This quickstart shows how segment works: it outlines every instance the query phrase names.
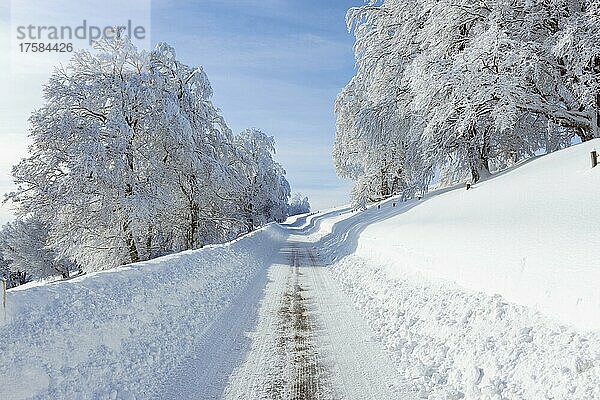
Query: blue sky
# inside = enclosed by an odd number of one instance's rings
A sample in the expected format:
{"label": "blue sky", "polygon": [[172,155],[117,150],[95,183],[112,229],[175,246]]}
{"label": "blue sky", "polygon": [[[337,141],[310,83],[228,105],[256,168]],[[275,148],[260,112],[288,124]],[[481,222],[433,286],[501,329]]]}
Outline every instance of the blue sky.
{"label": "blue sky", "polygon": [[257,127],[276,137],[278,145],[278,159],[286,168],[293,190],[308,194],[315,208],[331,207],[348,201],[349,183],[337,179],[331,160],[331,152],[335,131],[333,104],[336,95],[352,76],[354,63],[352,47],[353,41],[345,26],[345,14],[348,8],[362,4],[359,0],[313,1],[254,0],[240,1],[177,1],[162,0],[152,2],[152,42],[163,40],[176,47],[179,58],[188,64],[203,65],[213,85],[215,93],[214,102],[223,112],[232,129],[237,132],[247,127]]}
{"label": "blue sky", "polygon": [[[348,202],[350,183],[337,178],[330,158],[335,132],[333,104],[336,95],[353,75],[353,39],[346,29],[344,20],[347,9],[361,4],[361,0],[314,1],[252,0],[241,1],[213,0],[190,1],[172,0],[153,0],[151,7],[151,43],[164,41],[174,46],[181,61],[191,65],[202,65],[210,78],[215,94],[214,101],[235,133],[249,127],[256,127],[275,137],[277,142],[277,157],[287,170],[292,189],[309,195],[314,209],[321,209]],[[10,166],[26,154],[27,139],[26,134],[28,114],[41,103],[41,87],[48,75],[21,75],[13,73],[0,76],[0,150],[0,192],[10,190]],[[0,7],[0,66],[4,72],[8,64],[9,6],[3,1]],[[81,7],[97,13],[97,1],[80,1]],[[5,205],[0,211],[0,223],[12,217]],[[55,1],[40,1],[40,6],[50,9]]]}

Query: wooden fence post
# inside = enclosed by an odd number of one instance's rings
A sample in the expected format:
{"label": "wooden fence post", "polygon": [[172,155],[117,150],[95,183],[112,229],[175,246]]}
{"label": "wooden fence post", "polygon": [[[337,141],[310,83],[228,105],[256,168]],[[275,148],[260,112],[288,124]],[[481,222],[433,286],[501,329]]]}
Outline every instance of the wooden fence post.
{"label": "wooden fence post", "polygon": [[590,152],[592,168],[596,167],[598,164],[598,155],[596,150],[594,150]]}

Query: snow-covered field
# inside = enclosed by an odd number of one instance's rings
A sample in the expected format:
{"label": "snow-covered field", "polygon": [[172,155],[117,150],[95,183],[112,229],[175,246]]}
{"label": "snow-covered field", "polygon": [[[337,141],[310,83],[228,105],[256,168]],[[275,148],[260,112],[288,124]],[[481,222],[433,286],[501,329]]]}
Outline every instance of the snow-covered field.
{"label": "snow-covered field", "polygon": [[510,301],[537,309],[548,316],[584,329],[600,329],[600,168],[590,169],[590,150],[600,148],[600,140],[596,139],[537,159],[492,179],[478,184],[471,191],[461,189],[427,197],[416,206],[411,205],[404,211],[382,223],[372,224],[362,233],[356,255],[382,261],[394,260],[393,276],[402,277],[416,272],[432,278],[451,280],[466,288],[482,291],[492,295],[498,293]]}
{"label": "snow-covered field", "polygon": [[5,321],[0,329],[0,381],[8,389],[9,399],[40,398],[267,398],[275,392],[293,399],[292,391],[308,391],[319,398],[369,398],[368,392],[384,399],[394,390],[400,390],[406,398],[488,400],[587,400],[600,399],[600,252],[596,222],[600,216],[600,169],[589,169],[589,151],[600,144],[600,139],[534,160],[467,190],[463,188],[434,192],[419,201],[401,203],[391,199],[358,213],[344,207],[292,219],[281,225],[273,224],[229,244],[205,248],[57,283],[49,283],[9,292]]}

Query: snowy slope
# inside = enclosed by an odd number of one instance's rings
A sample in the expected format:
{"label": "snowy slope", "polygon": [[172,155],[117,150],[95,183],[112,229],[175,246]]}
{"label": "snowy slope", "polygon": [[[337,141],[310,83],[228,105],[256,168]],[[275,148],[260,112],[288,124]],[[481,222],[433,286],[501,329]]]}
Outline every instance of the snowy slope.
{"label": "snowy slope", "polygon": [[285,235],[277,225],[271,225],[229,244],[210,246],[197,251],[191,251],[58,283],[48,284],[21,290],[11,290],[8,294],[8,306],[4,323],[0,325],[0,381],[9,399],[38,398],[68,399],[82,398],[115,399],[151,398],[158,384],[189,355],[193,343],[199,343],[198,332],[205,332],[238,297],[252,279],[266,279],[266,270],[273,252],[277,250]]}
{"label": "snowy slope", "polygon": [[415,273],[454,281],[462,286],[492,294],[500,294],[510,301],[535,308],[549,316],[584,329],[600,329],[600,180],[600,168],[590,169],[590,149],[600,148],[600,138],[532,161],[492,179],[478,184],[471,190],[460,189],[428,196],[417,206],[399,212],[397,216],[369,226],[360,237],[357,255],[384,261],[394,259],[394,277]]}

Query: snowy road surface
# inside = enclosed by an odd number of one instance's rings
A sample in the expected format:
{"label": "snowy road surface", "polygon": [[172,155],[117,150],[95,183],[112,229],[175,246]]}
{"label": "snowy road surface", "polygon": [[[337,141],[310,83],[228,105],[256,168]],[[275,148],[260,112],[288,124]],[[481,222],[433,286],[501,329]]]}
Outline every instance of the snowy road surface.
{"label": "snowy road surface", "polygon": [[266,272],[267,280],[259,274],[238,299],[213,327],[201,346],[166,381],[157,398],[168,399],[417,399],[416,395],[410,392],[407,385],[400,381],[391,360],[366,323],[356,312],[350,300],[320,261],[316,244],[310,241],[306,230],[304,234],[289,228],[290,233],[278,253],[274,254],[273,263]]}

